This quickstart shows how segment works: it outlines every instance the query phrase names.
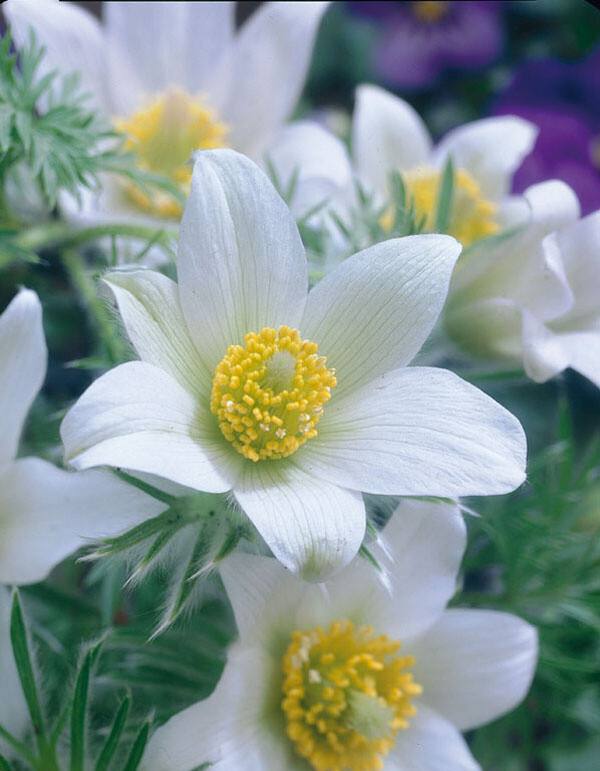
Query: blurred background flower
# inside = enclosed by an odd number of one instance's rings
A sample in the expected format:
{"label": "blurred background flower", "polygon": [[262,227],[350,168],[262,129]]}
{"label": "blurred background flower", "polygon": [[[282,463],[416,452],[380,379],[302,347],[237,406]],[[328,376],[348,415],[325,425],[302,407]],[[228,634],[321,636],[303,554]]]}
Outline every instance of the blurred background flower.
{"label": "blurred background flower", "polygon": [[374,19],[380,27],[380,35],[374,53],[374,61],[377,72],[387,84],[406,89],[429,87],[449,68],[476,68],[488,65],[498,57],[503,45],[503,29],[500,15],[502,2],[443,2],[428,0],[417,2],[349,2],[350,11],[367,18]]}
{"label": "blurred background flower", "polygon": [[515,191],[520,192],[533,183],[549,178],[558,178],[572,186],[579,196],[584,215],[600,207],[600,112],[598,108],[600,93],[600,48],[596,48],[591,55],[581,61],[569,62],[546,58],[524,63],[515,73],[509,85],[497,99],[493,111],[498,114],[517,114],[537,124],[540,132],[534,151],[524,163],[515,178]]}

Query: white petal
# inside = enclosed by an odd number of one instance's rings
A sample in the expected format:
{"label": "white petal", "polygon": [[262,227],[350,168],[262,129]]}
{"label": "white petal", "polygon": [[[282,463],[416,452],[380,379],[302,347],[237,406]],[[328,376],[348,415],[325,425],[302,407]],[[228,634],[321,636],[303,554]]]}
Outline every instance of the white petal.
{"label": "white petal", "polygon": [[419,702],[417,716],[411,719],[408,728],[398,732],[396,742],[388,757],[393,764],[394,771],[480,771],[480,766],[472,756],[466,743],[457,729],[450,723],[424,704]]}
{"label": "white petal", "polygon": [[522,332],[523,362],[526,373],[536,382],[544,382],[561,372],[569,366],[569,356],[563,345],[563,336],[555,334],[551,329],[533,315],[525,311],[522,315]]}
{"label": "white petal", "polygon": [[360,178],[372,189],[382,194],[387,190],[389,174],[393,171],[401,172],[412,169],[426,161],[431,150],[431,140],[425,124],[417,113],[408,103],[376,86],[364,85],[357,88],[352,134],[353,152]]}
{"label": "white petal", "polygon": [[524,314],[523,325],[523,359],[526,372],[535,382],[544,382],[570,367],[577,370],[600,388],[600,328],[596,331],[570,332],[558,332],[543,324],[529,314]]}
{"label": "white petal", "polygon": [[448,504],[407,500],[401,502],[377,542],[370,545],[369,549],[378,561],[385,575],[385,583],[377,571],[362,558],[357,558],[340,574],[323,585],[329,600],[329,606],[336,616],[348,618],[359,624],[372,626],[379,633],[383,632],[403,643],[421,633],[436,621],[455,592],[457,575],[466,544],[466,527],[457,507]]}
{"label": "white petal", "polygon": [[290,116],[299,98],[306,76],[319,23],[328,6],[328,2],[267,2],[253,14],[220,60],[208,86],[212,99],[230,129],[230,139],[232,146],[257,160],[262,160],[262,152]]}
{"label": "white petal", "polygon": [[574,222],[579,217],[579,203],[572,189],[560,181],[551,180],[528,188],[524,194],[529,214],[527,222],[514,234],[491,244],[484,241],[470,249],[458,263],[452,281],[450,293],[450,303],[456,294],[468,291],[468,298],[487,296],[527,298],[532,303],[548,296],[551,306],[550,313],[564,312],[572,301],[555,254],[542,250],[541,245],[544,238],[555,231]]}
{"label": "white petal", "polygon": [[[18,738],[22,738],[29,722],[29,716],[13,655],[10,635],[11,595],[5,587],[0,586],[0,681],[2,685],[2,697],[0,701],[0,725]],[[0,751],[4,750],[9,751],[9,747],[0,737]]]}
{"label": "white petal", "polygon": [[345,195],[352,184],[352,169],[347,151],[342,141],[314,121],[298,121],[285,127],[269,146],[266,154],[276,171],[283,190],[287,189],[296,177],[295,192],[289,205],[297,219],[301,218],[316,207],[325,203],[329,204],[340,194]]}
{"label": "white petal", "polygon": [[217,688],[209,698],[190,707],[177,714],[157,730],[151,738],[142,760],[141,771],[191,771],[211,760],[216,771],[263,771],[268,768],[302,771],[304,767],[291,756],[291,745],[284,731],[283,721],[278,717],[281,662],[274,660],[261,649],[235,646],[229,650],[226,668]]}
{"label": "white petal", "polygon": [[[574,296],[564,269],[561,247],[553,230],[575,221],[580,207],[573,192],[567,185],[557,181],[549,181],[528,189],[524,196],[530,212],[530,220],[513,235],[487,246],[485,242],[471,250],[458,264],[452,279],[446,313],[446,324],[451,336],[477,356],[499,356],[519,364],[524,356],[526,369],[534,379],[545,380],[567,365],[556,352],[543,354],[538,341],[549,336],[544,323],[566,316],[574,306]],[[552,366],[540,363],[543,359],[556,361]],[[541,358],[539,365],[535,364],[537,350]]]}
{"label": "white petal", "polygon": [[417,660],[413,670],[416,681],[423,686],[423,700],[461,730],[467,730],[489,722],[511,710],[521,702],[529,689],[536,666],[538,649],[536,628],[513,615],[495,611],[452,609],[442,615],[439,621],[419,639],[408,646]]}
{"label": "white petal", "polygon": [[0,419],[1,423],[0,440],[0,465],[10,461],[16,454],[24,422],[33,401],[41,387],[45,377],[47,362],[47,351],[42,324],[42,308],[36,293],[23,289],[11,302],[0,318]]}
{"label": "white petal", "polygon": [[294,620],[298,607],[305,595],[321,588],[302,581],[283,567],[276,559],[243,553],[237,551],[221,563],[220,573],[233,609],[239,636],[244,645],[257,645],[268,649],[272,646],[273,630],[281,628],[284,638],[295,627]]}
{"label": "white petal", "polygon": [[309,476],[285,461],[267,461],[245,465],[243,475],[234,488],[235,497],[273,552],[285,567],[311,581],[323,580],[340,570],[356,555],[363,539],[365,528],[365,510],[361,495]]}
{"label": "white petal", "polygon": [[181,305],[192,337],[208,369],[211,373],[231,344],[242,344],[246,332],[257,332],[264,327],[297,326],[305,303],[307,282],[306,255],[293,217],[263,172],[248,159],[230,150],[198,152],[194,168],[191,194],[183,215],[179,240],[178,270]]}
{"label": "white petal", "polygon": [[576,334],[570,334],[562,337],[563,346],[568,353],[569,362],[569,366],[587,378],[600,389],[600,331]]}
{"label": "white petal", "polygon": [[43,580],[52,568],[68,555],[90,541],[118,534],[146,519],[156,516],[165,509],[164,505],[106,471],[66,472],[40,459],[26,458],[9,465],[1,474],[0,517],[0,583],[26,584]]}
{"label": "white petal", "polygon": [[211,373],[206,370],[190,337],[180,304],[178,288],[175,282],[157,272],[148,270],[128,270],[108,274],[104,279],[113,291],[129,338],[141,360],[165,370],[171,375],[191,394],[206,390],[209,395],[212,381]]}
{"label": "white petal", "polygon": [[193,94],[205,86],[207,78],[215,63],[232,39],[234,22],[234,2],[228,2],[119,2],[107,4],[104,9],[106,16],[108,34],[111,43],[125,53],[130,69],[138,74],[144,90],[151,93],[166,89],[171,86],[178,86]]}
{"label": "white petal", "polygon": [[562,229],[556,235],[556,243],[564,264],[568,280],[574,295],[574,303],[571,311],[556,322],[557,326],[564,331],[582,331],[600,328],[600,308],[598,300],[598,289],[600,285],[600,256],[599,252],[600,234],[600,210]]}
{"label": "white petal", "polygon": [[338,384],[333,393],[334,398],[376,378],[385,372],[407,364],[418,351],[428,336],[445,302],[450,277],[461,247],[452,237],[436,235],[421,235],[385,241],[369,248],[342,262],[314,287],[308,296],[301,333],[319,345],[319,353],[327,357],[328,366],[335,368]]}
{"label": "white petal", "polygon": [[130,362],[113,369],[94,382],[67,414],[61,426],[66,460],[79,469],[102,465],[120,467],[164,477],[185,486],[208,492],[224,492],[231,488],[226,458],[232,454],[224,444],[214,439],[216,426],[194,398],[169,375],[156,367],[142,362]]}
{"label": "white petal", "polygon": [[511,186],[512,176],[533,148],[539,131],[534,124],[516,116],[501,116],[480,120],[458,127],[447,134],[435,149],[434,160],[441,166],[450,155],[456,168],[466,169],[479,184],[485,196],[492,199],[497,199],[509,193]]}
{"label": "white petal", "polygon": [[45,47],[46,51],[38,70],[39,78],[56,69],[62,76],[76,72],[80,73],[82,90],[90,94],[93,104],[105,110],[111,109],[106,74],[106,42],[100,25],[91,14],[74,4],[47,0],[8,0],[3,6],[3,10],[11,26],[15,41],[20,48],[27,43],[30,27],[34,30],[37,42]]}
{"label": "white petal", "polygon": [[306,472],[340,485],[370,493],[451,497],[506,493],[518,487],[525,479],[526,441],[522,427],[514,416],[484,393],[447,370],[425,367],[410,367],[391,372],[343,398],[327,404],[319,426],[319,435],[308,442],[296,455],[297,461]]}

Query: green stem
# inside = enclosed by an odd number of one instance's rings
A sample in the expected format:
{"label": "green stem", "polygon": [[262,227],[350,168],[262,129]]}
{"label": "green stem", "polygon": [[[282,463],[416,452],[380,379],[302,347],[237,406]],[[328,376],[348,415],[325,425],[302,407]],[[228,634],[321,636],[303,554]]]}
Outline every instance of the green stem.
{"label": "green stem", "polygon": [[37,251],[50,248],[74,248],[97,240],[107,236],[120,236],[136,238],[147,241],[153,239],[157,243],[166,245],[176,232],[160,228],[129,224],[111,224],[95,225],[83,228],[74,228],[69,224],[55,222],[28,229],[14,238],[15,242],[19,247],[31,251]]}
{"label": "green stem", "polygon": [[44,754],[41,758],[37,765],[38,771],[61,771],[60,767],[59,767],[54,748],[50,747],[48,749],[48,755]]}
{"label": "green stem", "polygon": [[527,377],[525,371],[521,369],[516,370],[484,371],[468,371],[470,370],[462,371],[458,370],[454,372],[466,381],[498,381],[512,379],[522,379]]}
{"label": "green stem", "polygon": [[115,365],[123,362],[125,352],[124,345],[112,322],[109,312],[97,292],[96,282],[89,273],[80,255],[72,249],[62,249],[61,254],[62,262],[73,286],[83,298],[96,326],[98,334],[111,364]]}
{"label": "green stem", "polygon": [[13,228],[18,227],[19,224],[13,213],[4,190],[0,184],[0,221],[3,227],[8,228]]}
{"label": "green stem", "polygon": [[0,738],[4,739],[9,744],[34,766],[37,762],[34,753],[26,746],[19,741],[1,726],[0,727]]}

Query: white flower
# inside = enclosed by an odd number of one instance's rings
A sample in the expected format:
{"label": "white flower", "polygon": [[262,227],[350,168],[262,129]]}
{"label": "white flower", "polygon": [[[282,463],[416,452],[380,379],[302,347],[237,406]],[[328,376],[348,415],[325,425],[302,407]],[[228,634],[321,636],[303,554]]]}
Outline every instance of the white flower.
{"label": "white flower", "polygon": [[[316,124],[304,122],[288,129],[283,129],[297,102],[307,73],[315,37],[328,2],[266,2],[236,33],[233,2],[116,2],[103,5],[104,24],[73,4],[51,0],[8,0],[3,7],[18,44],[25,43],[30,25],[47,50],[40,71],[80,72],[84,90],[92,93],[95,102],[130,139],[130,149],[136,152],[144,169],[165,174],[185,190],[189,189],[190,169],[185,165],[194,149],[230,146],[260,162],[271,150],[287,181],[292,167],[306,165],[300,176],[299,207],[310,207],[330,188],[317,159],[344,156],[341,143]],[[64,195],[61,202],[66,215],[86,221],[135,221],[165,225],[165,219],[180,219],[180,207],[169,195],[158,193],[150,200],[140,189],[106,177],[100,194],[83,191],[83,210],[79,213],[76,201]]]}
{"label": "white flower", "polygon": [[533,147],[538,131],[533,124],[514,116],[493,117],[466,124],[450,131],[435,148],[426,127],[421,118],[408,103],[376,86],[362,85],[357,90],[352,132],[353,155],[358,177],[366,188],[377,195],[381,203],[389,199],[389,176],[391,172],[400,172],[409,195],[414,201],[417,216],[425,216],[425,230],[433,230],[442,171],[448,158],[452,158],[455,170],[453,205],[448,232],[466,246],[481,238],[498,232],[506,223],[510,201],[508,197],[512,175]]}
{"label": "white flower", "polygon": [[0,584],[24,584],[41,581],[58,562],[90,540],[113,535],[158,514],[166,507],[105,471],[73,473],[62,470],[43,460],[31,457],[15,460],[23,425],[28,411],[44,380],[46,369],[47,354],[42,325],[41,307],[36,293],[23,289],[0,317]]}
{"label": "white flower", "polygon": [[148,270],[111,273],[106,279],[115,295],[127,332],[141,360],[121,365],[96,381],[65,417],[61,429],[67,460],[79,468],[109,464],[156,475],[202,492],[232,493],[283,565],[313,580],[338,570],[354,557],[363,539],[366,515],[360,491],[385,494],[449,496],[506,493],[524,479],[525,438],[518,420],[483,393],[443,369],[406,367],[427,337],[445,301],[448,283],[460,246],[449,236],[428,235],[386,241],[345,260],[307,295],[307,261],[299,234],[290,212],[263,173],[250,160],[230,150],[199,152],[179,236],[178,285],[160,274]]}
{"label": "white flower", "polygon": [[523,365],[531,379],[542,382],[571,366],[600,387],[600,305],[598,301],[600,282],[600,211],[579,220],[579,206],[573,190],[561,182],[551,181],[530,187],[523,196],[530,209],[529,225],[495,244],[475,246],[458,264],[452,281],[446,315],[446,326],[455,339],[472,353]]}
{"label": "white flower", "polygon": [[[4,587],[0,586],[0,682],[2,686],[2,698],[0,698],[0,725],[14,736],[19,737],[24,735],[29,721],[29,715],[23,694],[13,654],[10,636],[10,626],[11,604],[10,592]],[[0,750],[9,751],[9,748],[0,736]]]}
{"label": "white flower", "polygon": [[388,592],[371,566],[358,558],[339,576],[321,587],[299,582],[273,560],[236,553],[220,570],[235,613],[240,638],[230,649],[224,674],[212,696],[172,717],[151,739],[142,762],[142,771],[190,771],[208,760],[215,771],[312,771],[474,771],[479,768],[459,733],[489,722],[512,709],[526,696],[538,658],[536,629],[514,616],[494,611],[444,609],[455,590],[456,577],[465,545],[465,525],[455,506],[405,501],[382,534],[397,561],[390,560],[379,545],[373,550],[388,572],[391,586]]}

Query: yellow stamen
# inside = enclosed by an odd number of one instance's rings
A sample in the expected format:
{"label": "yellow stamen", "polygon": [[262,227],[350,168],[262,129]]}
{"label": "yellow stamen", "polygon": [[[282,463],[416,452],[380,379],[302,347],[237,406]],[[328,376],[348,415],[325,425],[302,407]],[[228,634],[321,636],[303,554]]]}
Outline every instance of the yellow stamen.
{"label": "yellow stamen", "polygon": [[310,630],[294,631],[283,661],[282,707],[285,717],[287,733],[298,754],[307,760],[316,771],[379,771],[384,768],[383,758],[394,745],[398,730],[406,728],[417,711],[410,699],[423,691],[407,670],[414,665],[414,657],[399,655],[400,643],[383,635],[375,637],[371,627],[357,627],[346,619],[332,623],[327,631],[319,627]]}
{"label": "yellow stamen", "polygon": [[[452,206],[449,226],[447,232],[466,246],[480,239],[495,234],[500,230],[496,220],[497,206],[485,198],[477,182],[466,170],[460,168],[454,171]],[[408,201],[413,203],[417,220],[424,218],[424,232],[434,231],[442,175],[440,171],[425,167],[404,173],[403,177]],[[389,232],[393,225],[393,211],[388,209],[380,219],[380,225],[384,231]]]}
{"label": "yellow stamen", "polygon": [[211,399],[211,411],[218,417],[220,430],[241,454],[253,461],[284,458],[290,455],[309,439],[317,435],[315,427],[323,412],[323,404],[328,401],[337,382],[333,369],[326,368],[326,358],[318,355],[318,345],[308,340],[301,340],[298,330],[283,326],[278,329],[266,328],[257,333],[248,333],[244,339],[245,345],[231,345],[215,370]]}
{"label": "yellow stamen", "polygon": [[[211,149],[226,146],[227,127],[217,119],[213,111],[209,109],[200,97],[193,98],[180,89],[174,88],[157,97],[145,107],[127,119],[120,119],[115,122],[116,129],[128,137],[124,148],[136,155],[140,166],[144,170],[165,176],[178,186],[185,195],[189,194],[191,179],[191,167],[185,165],[196,149]],[[180,217],[182,212],[181,205],[166,192],[156,190],[151,197],[134,184],[128,184],[125,191],[129,199],[139,207],[155,216],[174,218]]]}

